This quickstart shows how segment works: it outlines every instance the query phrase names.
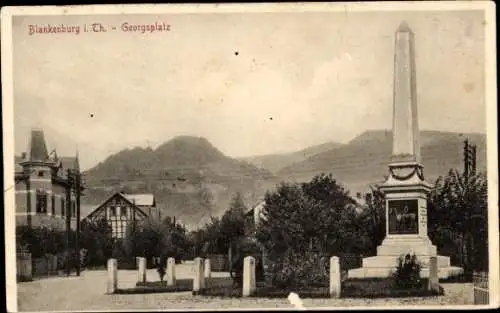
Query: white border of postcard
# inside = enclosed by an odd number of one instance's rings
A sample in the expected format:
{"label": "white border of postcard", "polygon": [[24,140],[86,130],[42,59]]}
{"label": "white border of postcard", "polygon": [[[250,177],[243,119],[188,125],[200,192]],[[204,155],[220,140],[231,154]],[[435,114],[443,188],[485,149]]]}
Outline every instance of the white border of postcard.
{"label": "white border of postcard", "polygon": [[[491,1],[424,1],[420,2],[380,2],[358,3],[286,3],[234,4],[205,4],[113,5],[13,7],[3,7],[1,13],[2,98],[4,157],[4,196],[5,220],[6,290],[7,308],[9,312],[17,311],[16,263],[15,256],[15,227],[14,190],[8,186],[13,186],[14,160],[13,111],[12,28],[11,24],[13,16],[39,15],[94,15],[125,14],[204,13],[287,12],[341,11],[345,12],[396,11],[423,11],[427,10],[438,11],[481,10],[485,12],[485,79],[487,134],[488,204],[489,244],[489,286],[490,304],[486,306],[468,305],[446,306],[395,306],[390,308],[413,309],[472,309],[498,307],[499,297],[499,244],[497,146],[497,111],[496,78],[496,36],[495,3]],[[388,309],[388,307],[360,307],[313,308],[322,310],[363,309]],[[139,311],[137,307],[134,311]]]}

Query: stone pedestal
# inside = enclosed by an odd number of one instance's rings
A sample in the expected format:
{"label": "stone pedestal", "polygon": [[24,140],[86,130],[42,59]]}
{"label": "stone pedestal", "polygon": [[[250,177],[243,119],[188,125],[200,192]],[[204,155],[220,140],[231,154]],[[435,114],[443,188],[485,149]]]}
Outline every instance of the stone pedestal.
{"label": "stone pedestal", "polygon": [[205,259],[204,262],[204,274],[205,278],[210,278],[211,276],[211,264],[210,259]]}
{"label": "stone pedestal", "polygon": [[421,277],[429,277],[429,262],[431,257],[435,257],[439,268],[438,273],[439,278],[446,278],[463,273],[463,269],[451,266],[449,257],[437,255],[437,250],[428,237],[427,232],[427,195],[432,187],[423,180],[422,168],[417,162],[398,162],[390,165],[390,175],[388,179],[380,188],[384,193],[386,198],[386,237],[382,243],[377,249],[377,255],[363,259],[363,268],[350,270],[348,274],[349,278],[361,278],[388,277],[396,270],[398,258],[409,253],[415,255],[422,266],[421,271]]}
{"label": "stone pedestal", "polygon": [[339,258],[335,256],[334,256],[330,258],[330,283],[329,287],[330,295],[333,298],[339,298],[341,293],[341,272]]}
{"label": "stone pedestal", "polygon": [[146,271],[147,269],[146,258],[140,257],[138,259],[137,257],[138,263],[138,282],[142,283],[146,282]]}
{"label": "stone pedestal", "polygon": [[198,292],[203,289],[205,284],[204,280],[203,263],[203,259],[199,257],[198,257],[194,259],[194,270],[193,287],[193,291],[194,293]]}
{"label": "stone pedestal", "polygon": [[255,270],[256,266],[255,258],[251,256],[248,256],[244,258],[243,274],[243,283],[242,296],[245,297],[251,296],[252,294],[256,289],[256,279]]}
{"label": "stone pedestal", "polygon": [[176,264],[175,263],[175,259],[173,258],[168,258],[167,263],[167,268],[166,272],[167,278],[167,284],[168,286],[172,286],[175,285],[176,281],[175,268]]}
{"label": "stone pedestal", "polygon": [[115,259],[109,259],[107,263],[107,270],[108,274],[107,285],[107,293],[110,294],[114,294],[117,289],[117,283],[118,285],[117,276],[117,260]]}
{"label": "stone pedestal", "polygon": [[439,291],[439,279],[438,270],[439,266],[438,265],[438,261],[436,257],[431,257],[429,261],[429,266],[428,285],[428,289],[432,291]]}

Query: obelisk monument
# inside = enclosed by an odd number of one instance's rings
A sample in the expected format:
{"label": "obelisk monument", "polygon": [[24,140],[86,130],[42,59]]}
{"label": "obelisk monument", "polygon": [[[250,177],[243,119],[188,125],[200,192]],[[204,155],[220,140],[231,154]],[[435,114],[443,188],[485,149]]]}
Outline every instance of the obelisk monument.
{"label": "obelisk monument", "polygon": [[[427,196],[432,186],[425,181],[421,162],[417,105],[414,35],[406,22],[402,22],[398,28],[395,35],[394,80],[393,105],[393,144],[392,155],[389,165],[389,174],[387,179],[379,188],[385,194],[386,216],[386,237],[382,243],[377,249],[377,256],[370,257],[363,259],[363,267],[349,271],[349,277],[361,278],[366,277],[387,277],[396,269],[398,257],[409,253],[415,254],[423,266],[421,274],[425,278],[428,274],[428,267],[429,257],[438,255],[436,246],[432,245],[427,232]],[[461,268],[451,267],[449,257],[438,256],[439,277],[444,278],[461,273]]]}

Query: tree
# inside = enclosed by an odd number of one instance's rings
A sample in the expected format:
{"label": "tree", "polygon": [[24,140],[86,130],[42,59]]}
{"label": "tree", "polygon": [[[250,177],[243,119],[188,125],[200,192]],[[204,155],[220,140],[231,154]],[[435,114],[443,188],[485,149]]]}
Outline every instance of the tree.
{"label": "tree", "polygon": [[349,192],[330,175],[322,174],[314,177],[310,182],[302,183],[301,187],[307,199],[313,203],[312,210],[308,212],[304,212],[309,219],[309,223],[307,223],[312,230],[310,234],[312,238],[312,248],[316,242],[316,249],[322,250],[331,254],[335,253],[344,252],[355,246],[354,241],[358,240],[359,236],[356,224],[357,215],[355,211],[356,203],[349,195]]}
{"label": "tree", "polygon": [[385,212],[385,197],[382,191],[379,190],[377,186],[370,186],[371,192],[364,194],[364,203],[363,209],[359,217],[359,225],[365,234],[364,236],[367,241],[366,249],[365,253],[371,255],[376,254],[376,247],[381,244],[386,235]]}
{"label": "tree", "polygon": [[93,221],[82,220],[80,230],[81,231],[80,236],[81,247],[87,250],[87,265],[91,265],[96,266],[105,265],[107,261],[111,256],[113,248],[112,230],[111,227],[106,220],[104,218]]}
{"label": "tree", "polygon": [[144,257],[149,261],[158,256],[167,258],[172,257],[179,261],[187,254],[190,248],[190,242],[187,236],[184,227],[178,223],[174,223],[171,218],[167,217],[162,222],[151,218],[148,218],[139,222],[133,228],[130,224],[127,228],[124,244],[127,256],[133,258],[140,256]]}
{"label": "tree", "polygon": [[236,193],[231,202],[229,210],[226,211],[221,219],[220,224],[220,236],[222,237],[220,241],[221,246],[219,250],[227,251],[231,246],[231,242],[245,235],[245,214],[246,208],[242,197],[240,193]]}
{"label": "tree", "polygon": [[488,261],[488,222],[487,213],[488,207],[487,200],[487,179],[483,173],[464,175],[455,170],[450,170],[448,175],[438,178],[429,198],[429,234],[432,240],[438,243],[449,238],[459,245],[455,248],[455,253],[463,248],[462,259],[464,269],[469,275],[472,270],[482,270],[487,269]]}
{"label": "tree", "polygon": [[275,192],[268,192],[265,197],[265,204],[263,210],[264,219],[260,224],[257,231],[257,238],[269,252],[271,278],[275,284],[301,286],[314,283],[314,281],[326,279],[326,276],[321,278],[316,275],[318,267],[324,255],[338,255],[343,252],[347,252],[358,244],[352,244],[359,240],[359,228],[356,224],[356,204],[345,189],[330,175],[321,174],[313,178],[310,182],[301,184],[281,183]]}

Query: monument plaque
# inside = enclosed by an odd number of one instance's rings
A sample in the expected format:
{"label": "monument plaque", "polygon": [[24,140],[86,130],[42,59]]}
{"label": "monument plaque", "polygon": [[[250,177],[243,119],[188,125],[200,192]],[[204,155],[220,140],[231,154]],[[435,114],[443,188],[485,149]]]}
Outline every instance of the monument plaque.
{"label": "monument plaque", "polygon": [[389,234],[399,234],[397,235],[406,234],[418,234],[418,199],[412,199],[410,200],[390,200],[388,205],[389,209]]}

